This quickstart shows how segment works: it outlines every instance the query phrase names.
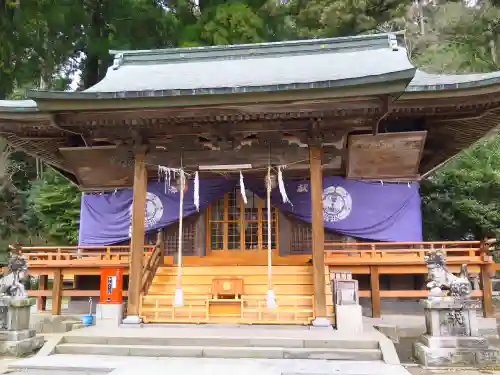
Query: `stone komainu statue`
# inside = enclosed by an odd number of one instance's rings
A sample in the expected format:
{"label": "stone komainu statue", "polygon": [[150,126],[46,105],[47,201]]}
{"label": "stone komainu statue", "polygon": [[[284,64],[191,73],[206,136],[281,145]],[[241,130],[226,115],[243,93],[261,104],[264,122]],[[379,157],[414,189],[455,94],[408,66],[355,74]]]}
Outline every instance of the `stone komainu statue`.
{"label": "stone komainu statue", "polygon": [[443,297],[443,290],[449,290],[449,295],[456,298],[465,298],[470,297],[472,287],[468,277],[467,265],[462,265],[460,274],[458,277],[449,272],[446,266],[446,261],[444,253],[440,250],[431,250],[426,255],[424,259],[425,263],[428,268],[428,281],[427,286],[430,290],[429,297]]}
{"label": "stone komainu statue", "polygon": [[27,275],[28,268],[26,259],[22,255],[20,246],[17,245],[13,246],[9,246],[8,272],[0,279],[0,295],[5,295],[13,297],[23,298],[27,297],[27,293],[22,282]]}

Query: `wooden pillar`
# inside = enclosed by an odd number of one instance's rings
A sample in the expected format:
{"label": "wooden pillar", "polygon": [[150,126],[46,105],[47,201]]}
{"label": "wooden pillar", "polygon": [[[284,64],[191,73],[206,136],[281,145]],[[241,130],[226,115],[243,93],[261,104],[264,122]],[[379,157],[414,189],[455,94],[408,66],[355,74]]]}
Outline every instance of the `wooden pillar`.
{"label": "wooden pillar", "polygon": [[157,242],[156,244],[159,248],[160,253],[160,257],[159,264],[162,265],[164,264],[165,252],[165,237],[164,230],[163,228],[157,231]]}
{"label": "wooden pillar", "polygon": [[[46,310],[46,305],[47,297],[45,296],[40,296],[36,298],[37,302],[37,312],[41,312]],[[46,291],[48,288],[48,276],[46,275],[40,275],[39,278],[39,291]]]}
{"label": "wooden pillar", "polygon": [[57,268],[54,272],[53,282],[52,289],[52,315],[61,315],[62,303],[63,281],[63,273],[61,268]]}
{"label": "wooden pillar", "polygon": [[374,318],[379,318],[381,315],[381,306],[380,291],[379,268],[376,266],[370,266],[370,282],[371,294],[372,316]]}
{"label": "wooden pillar", "polygon": [[145,231],[144,223],[145,219],[145,211],[147,188],[147,172],[145,162],[145,152],[135,154],[132,213],[131,228],[130,255],[129,281],[127,313],[128,317],[124,322],[139,323],[139,313],[141,293],[141,285],[143,270],[143,259]]}
{"label": "wooden pillar", "polygon": [[324,233],[323,206],[322,193],[323,195],[322,178],[321,146],[317,146],[309,145],[310,172],[310,183],[311,199],[312,221],[312,257],[313,273],[314,295],[314,302],[315,318],[326,318],[325,272],[324,251]]}
{"label": "wooden pillar", "polygon": [[490,271],[490,265],[486,264],[481,266],[481,284],[483,295],[483,316],[486,318],[491,318],[495,317],[495,311],[493,303],[493,298],[492,283]]}

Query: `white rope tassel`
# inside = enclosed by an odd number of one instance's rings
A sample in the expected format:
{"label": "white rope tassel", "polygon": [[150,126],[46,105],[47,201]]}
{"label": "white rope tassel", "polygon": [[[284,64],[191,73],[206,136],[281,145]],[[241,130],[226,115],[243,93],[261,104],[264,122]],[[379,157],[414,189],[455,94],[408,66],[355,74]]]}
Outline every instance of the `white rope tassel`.
{"label": "white rope tassel", "polygon": [[282,198],[283,203],[288,203],[293,206],[287,195],[283,178],[282,169],[282,167],[278,167],[278,185]]}
{"label": "white rope tassel", "polygon": [[158,177],[160,181],[162,175],[164,178],[164,189],[165,195],[167,192],[167,187],[170,187],[171,183],[171,168],[166,167],[162,166],[158,166]]}
{"label": "white rope tassel", "polygon": [[244,178],[242,173],[240,170],[240,190],[241,196],[245,205],[247,204],[247,200],[246,191],[244,183]]}
{"label": "white rope tassel", "polygon": [[267,200],[267,233],[268,267],[268,289],[266,301],[268,309],[272,309],[276,308],[276,300],[275,295],[272,284],[272,243],[271,234],[272,232],[271,227],[272,223],[271,210],[271,188],[272,190],[271,181],[271,169],[272,168],[268,167],[266,186]]}
{"label": "white rope tassel", "polygon": [[184,172],[182,169],[180,172],[180,186],[179,217],[179,223],[178,250],[178,257],[177,272],[176,287],[174,299],[174,307],[180,307],[184,306],[184,302],[183,293],[181,286],[182,278],[182,264],[183,226],[183,205],[184,195],[185,177]]}
{"label": "white rope tassel", "polygon": [[198,171],[195,172],[194,183],[194,187],[193,191],[194,197],[193,196],[194,204],[195,206],[197,211],[199,212],[200,201],[199,190],[199,175]]}

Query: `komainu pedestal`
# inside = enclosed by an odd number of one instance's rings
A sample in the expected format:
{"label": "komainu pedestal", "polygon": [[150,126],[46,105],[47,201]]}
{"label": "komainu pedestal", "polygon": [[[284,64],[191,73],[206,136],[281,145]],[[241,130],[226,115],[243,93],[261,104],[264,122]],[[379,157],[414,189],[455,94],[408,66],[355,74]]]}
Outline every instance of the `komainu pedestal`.
{"label": "komainu pedestal", "polygon": [[[426,324],[426,332],[414,345],[414,356],[423,366],[430,367],[455,366],[461,367],[468,366],[476,366],[480,367],[497,364],[500,357],[498,349],[490,347],[488,340],[483,337],[479,337],[477,318],[477,310],[481,308],[481,303],[470,298],[472,287],[468,276],[467,265],[462,265],[460,275],[456,276],[449,272],[446,266],[444,253],[440,250],[432,250],[424,257],[429,273],[429,281],[427,285],[429,292],[428,298],[420,301],[424,308]],[[444,296],[446,290],[449,296]]]}
{"label": "komainu pedestal", "polygon": [[18,357],[30,353],[43,346],[44,341],[42,336],[36,336],[36,331],[29,328],[30,320],[30,310],[35,301],[27,298],[21,298],[6,296],[0,296],[0,355],[4,355]]}
{"label": "komainu pedestal", "polygon": [[500,357],[498,349],[490,347],[488,340],[479,336],[476,310],[481,308],[480,302],[469,299],[462,300],[452,297],[440,297],[438,298],[422,300],[421,303],[424,307],[426,322],[426,332],[414,345],[414,355],[420,364],[427,367],[443,367],[447,366],[464,367],[468,366],[481,367],[496,364]]}
{"label": "komainu pedestal", "polygon": [[32,352],[41,347],[44,342],[43,337],[36,337],[36,331],[30,329],[30,321],[31,307],[36,302],[29,299],[26,291],[22,282],[26,275],[28,269],[26,260],[22,255],[20,251],[20,246],[10,246],[10,250],[8,267],[8,271],[0,280],[0,355],[15,356],[22,356]]}

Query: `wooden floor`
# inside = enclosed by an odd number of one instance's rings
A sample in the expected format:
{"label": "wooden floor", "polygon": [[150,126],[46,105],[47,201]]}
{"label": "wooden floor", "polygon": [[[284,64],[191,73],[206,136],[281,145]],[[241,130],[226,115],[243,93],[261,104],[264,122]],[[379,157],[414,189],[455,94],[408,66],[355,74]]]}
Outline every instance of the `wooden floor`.
{"label": "wooden floor", "polygon": [[[162,323],[167,322],[226,323],[269,324],[309,324],[313,317],[313,289],[312,266],[304,265],[300,266],[272,266],[272,279],[273,289],[276,295],[277,308],[271,309],[267,308],[266,299],[268,288],[268,268],[264,266],[208,266],[182,267],[182,288],[184,295],[184,307],[173,307],[173,303],[176,286],[177,267],[171,266],[165,266],[159,267],[147,294],[142,298],[141,315],[146,322]],[[219,280],[229,280],[240,279],[243,283],[243,291],[241,299],[221,300],[214,300],[212,287],[214,279]],[[328,295],[326,301],[331,301],[331,288],[327,286]],[[329,285],[329,278],[325,269],[325,283]],[[330,304],[328,313],[333,317],[333,308]]]}

